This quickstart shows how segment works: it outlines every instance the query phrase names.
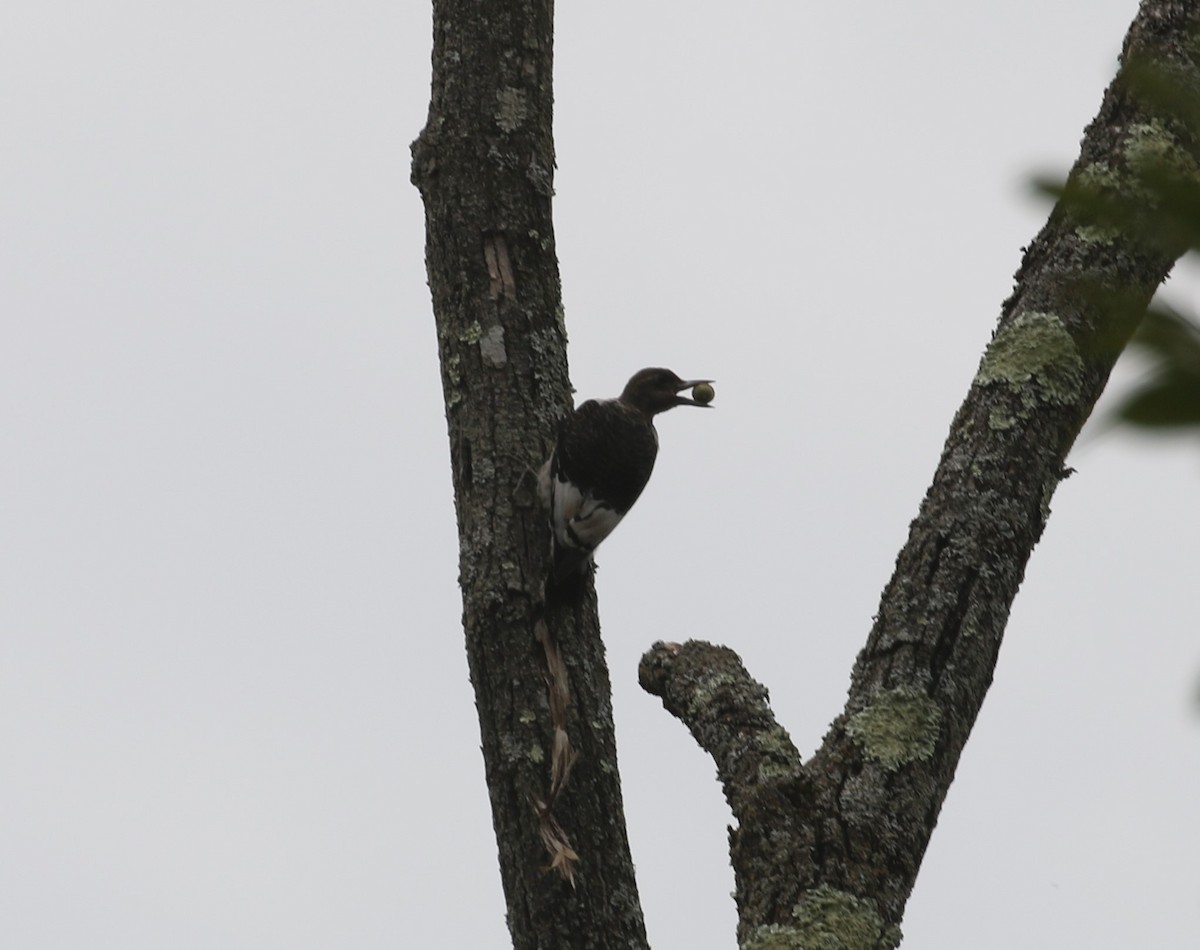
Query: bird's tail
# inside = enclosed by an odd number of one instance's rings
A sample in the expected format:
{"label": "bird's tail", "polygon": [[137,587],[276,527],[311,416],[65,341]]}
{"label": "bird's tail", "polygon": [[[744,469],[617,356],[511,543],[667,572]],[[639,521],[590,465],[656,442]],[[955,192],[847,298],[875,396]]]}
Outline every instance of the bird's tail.
{"label": "bird's tail", "polygon": [[586,587],[587,580],[593,569],[592,552],[555,543],[553,547],[553,564],[551,574],[547,581],[547,597],[562,603],[577,603],[582,597]]}

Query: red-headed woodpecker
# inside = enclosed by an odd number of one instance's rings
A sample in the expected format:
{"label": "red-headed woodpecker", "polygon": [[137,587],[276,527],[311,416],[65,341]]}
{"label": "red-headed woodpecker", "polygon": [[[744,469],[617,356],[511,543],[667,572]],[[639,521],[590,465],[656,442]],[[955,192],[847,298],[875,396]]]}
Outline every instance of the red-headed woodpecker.
{"label": "red-headed woodpecker", "polygon": [[[659,446],[653,416],[681,404],[707,408],[711,393],[710,380],[683,380],[670,370],[650,367],[635,374],[617,399],[584,402],[561,423],[553,451],[539,473],[539,495],[548,515],[553,535],[555,580],[562,581],[588,570],[595,548],[610,534],[639,497],[650,478]],[[702,385],[703,402],[679,393]]]}

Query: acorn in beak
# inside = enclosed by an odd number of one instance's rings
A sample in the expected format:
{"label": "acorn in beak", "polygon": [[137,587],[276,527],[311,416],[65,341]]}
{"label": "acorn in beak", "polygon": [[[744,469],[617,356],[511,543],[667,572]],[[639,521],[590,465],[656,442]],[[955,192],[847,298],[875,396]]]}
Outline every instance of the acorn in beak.
{"label": "acorn in beak", "polygon": [[714,380],[703,379],[697,380],[681,381],[677,391],[681,393],[685,390],[691,390],[691,397],[676,395],[676,402],[680,405],[689,405],[704,408],[711,408],[711,403],[715,395],[712,384]]}

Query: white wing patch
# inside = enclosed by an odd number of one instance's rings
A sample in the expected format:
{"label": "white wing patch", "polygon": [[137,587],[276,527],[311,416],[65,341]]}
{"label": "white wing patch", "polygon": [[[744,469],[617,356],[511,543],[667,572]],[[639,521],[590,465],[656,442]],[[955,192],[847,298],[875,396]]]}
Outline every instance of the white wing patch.
{"label": "white wing patch", "polygon": [[553,529],[556,543],[564,548],[589,552],[595,549],[618,525],[623,516],[601,500],[594,498],[590,492],[582,492],[572,482],[550,474],[553,458],[543,466],[539,474],[539,496],[548,510]]}

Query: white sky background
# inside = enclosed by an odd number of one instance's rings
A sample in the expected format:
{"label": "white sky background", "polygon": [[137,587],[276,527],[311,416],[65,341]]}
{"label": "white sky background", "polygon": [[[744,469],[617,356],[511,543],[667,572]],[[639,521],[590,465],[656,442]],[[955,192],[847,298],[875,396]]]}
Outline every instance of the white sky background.
{"label": "white sky background", "polygon": [[[461,633],[450,475],[417,194],[409,184],[409,144],[425,121],[429,84],[429,11],[422,2],[8,2],[0,14],[0,419],[6,448],[0,470],[0,943],[15,950],[501,948],[509,945]],[[613,3],[560,5],[557,50],[557,233],[578,398],[613,395],[644,364],[718,379],[715,411],[664,416],[659,467],[641,503],[602,551],[599,590],[612,674],[629,826],[653,945],[711,950],[735,945],[725,807],[710,764],[681,726],[636,686],[636,661],[653,639],[696,637],[729,643],[771,690],[775,710],[802,750],[812,751],[843,702],[851,666],[1021,257],[1048,210],[1027,188],[1032,173],[1066,169],[1111,77],[1134,0],[1015,0],[998,4]],[[1196,594],[1199,446],[1085,431],[1014,610],[994,685],[960,767],[904,922],[908,948],[1200,947],[1196,805],[1200,791]]]}

